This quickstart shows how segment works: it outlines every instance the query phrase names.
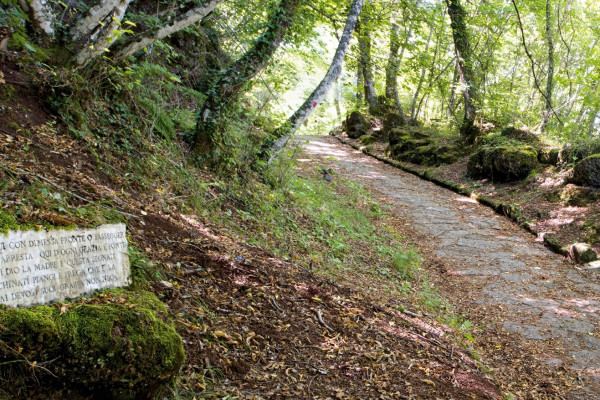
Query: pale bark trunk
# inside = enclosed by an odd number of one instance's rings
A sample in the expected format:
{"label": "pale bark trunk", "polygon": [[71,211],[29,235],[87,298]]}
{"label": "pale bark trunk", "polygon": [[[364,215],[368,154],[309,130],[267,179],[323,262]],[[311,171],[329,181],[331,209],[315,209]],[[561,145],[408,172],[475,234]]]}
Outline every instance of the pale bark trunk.
{"label": "pale bark trunk", "polygon": [[55,32],[54,27],[55,20],[53,11],[48,0],[34,0],[30,1],[24,0],[19,0],[19,4],[23,11],[28,14],[31,21],[35,28],[41,30],[43,34],[49,37],[53,37]]}
{"label": "pale bark trunk", "polygon": [[200,6],[196,7],[177,17],[170,23],[162,27],[155,33],[144,33],[134,36],[124,48],[116,53],[116,58],[122,58],[127,57],[143,49],[151,44],[185,28],[193,25],[201,21],[221,3],[225,0],[209,0]]}
{"label": "pale bark trunk", "polygon": [[[111,0],[110,4],[115,6],[104,17],[103,19],[95,21],[95,26],[93,21],[89,21],[90,16],[86,17],[81,22],[81,27],[72,32],[73,36],[81,34],[80,28],[84,26],[91,28],[89,37],[83,36],[79,36],[82,47],[80,51],[74,57],[75,62],[79,65],[84,65],[105,52],[115,41],[114,31],[118,29],[129,5],[134,0],[120,0],[116,2]],[[101,11],[105,11],[108,2],[98,5]],[[95,11],[92,15],[99,15],[99,11]]]}
{"label": "pale bark trunk", "polygon": [[343,61],[359,16],[365,0],[354,0],[350,8],[343,33],[328,71],[323,79],[304,103],[284,124],[273,133],[274,140],[263,143],[263,158],[268,158],[270,163],[274,159],[300,126],[309,116],[323,99],[331,87],[341,74]]}
{"label": "pale bark trunk", "polygon": [[71,36],[74,41],[78,41],[93,33],[99,25],[98,21],[103,21],[107,19],[112,10],[117,7],[120,2],[119,0],[101,0],[97,5],[89,9],[75,24],[71,30]]}

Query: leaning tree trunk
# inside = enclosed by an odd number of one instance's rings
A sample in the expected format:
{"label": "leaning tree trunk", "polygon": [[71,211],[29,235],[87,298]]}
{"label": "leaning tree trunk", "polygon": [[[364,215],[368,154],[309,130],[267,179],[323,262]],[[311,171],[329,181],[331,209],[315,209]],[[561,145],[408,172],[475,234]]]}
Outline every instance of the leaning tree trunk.
{"label": "leaning tree trunk", "polygon": [[143,32],[132,37],[123,48],[116,53],[116,58],[122,58],[127,57],[145,48],[153,43],[181,30],[200,22],[224,0],[208,0],[202,4],[187,11],[180,14],[167,24],[159,29],[155,32]]}
{"label": "leaning tree trunk", "polygon": [[373,74],[371,51],[371,31],[369,25],[370,21],[366,18],[361,21],[358,31],[359,60],[362,66],[364,78],[364,87],[365,99],[370,110],[371,111],[375,109],[377,105],[377,100],[375,90],[375,86]]}
{"label": "leaning tree trunk", "polygon": [[459,0],[446,0],[448,8],[448,13],[450,17],[452,33],[457,61],[458,70],[460,81],[464,88],[463,95],[465,106],[465,113],[462,124],[460,128],[461,134],[467,143],[472,144],[481,133],[475,125],[476,112],[477,90],[472,64],[472,57],[467,27],[465,21],[466,13]]}
{"label": "leaning tree trunk", "polygon": [[218,122],[223,116],[225,110],[236,98],[243,87],[264,68],[281,43],[288,29],[292,24],[300,0],[281,0],[279,4],[269,17],[268,28],[261,37],[257,39],[253,47],[249,50],[227,70],[220,74],[215,83],[208,93],[208,97],[197,115],[197,123],[194,137],[193,156],[199,160],[208,157],[222,142],[218,129]]}
{"label": "leaning tree trunk", "polygon": [[332,61],[326,74],[323,79],[304,103],[286,122],[273,133],[271,139],[263,143],[261,158],[266,159],[271,162],[286,144],[303,122],[307,119],[317,106],[324,98],[333,84],[340,76],[342,69],[342,64],[350,41],[363,5],[365,0],[354,0],[350,7],[344,30]]}
{"label": "leaning tree trunk", "polygon": [[551,29],[551,18],[550,1],[546,0],[546,35],[548,50],[548,70],[546,91],[545,100],[545,108],[543,114],[542,122],[540,126],[540,132],[544,132],[550,120],[553,110],[552,104],[553,88],[554,62],[554,48]]}

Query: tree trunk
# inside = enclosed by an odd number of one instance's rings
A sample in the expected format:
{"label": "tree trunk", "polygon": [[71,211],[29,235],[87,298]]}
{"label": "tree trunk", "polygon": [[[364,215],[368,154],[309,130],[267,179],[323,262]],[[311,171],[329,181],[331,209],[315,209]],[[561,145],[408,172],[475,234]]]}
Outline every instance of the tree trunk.
{"label": "tree trunk", "polygon": [[[427,67],[423,65],[420,78],[417,88],[413,97],[411,108],[411,121],[416,119],[415,111],[416,113],[416,106],[419,95],[427,72]],[[428,54],[429,47],[434,30],[435,17],[433,17],[430,26],[430,32],[427,40],[425,49],[423,54]],[[437,46],[436,49],[437,52]]]}
{"label": "tree trunk", "polygon": [[371,34],[369,25],[370,21],[365,17],[361,22],[358,31],[358,42],[360,57],[360,61],[362,65],[364,78],[364,87],[365,99],[371,111],[377,107],[377,100],[375,90],[375,86],[373,74],[371,52]]}
{"label": "tree trunk", "polygon": [[459,0],[445,0],[448,7],[448,12],[451,22],[451,26],[458,68],[458,72],[461,83],[464,87],[463,91],[463,95],[465,106],[465,112],[462,124],[460,128],[461,134],[468,144],[472,144],[481,133],[475,125],[476,111],[477,91],[475,79],[472,66],[472,57],[467,27],[465,21],[466,14]]}
{"label": "tree trunk", "polygon": [[343,60],[365,0],[353,0],[346,22],[344,30],[332,61],[326,74],[323,79],[304,103],[287,121],[272,134],[273,138],[263,143],[261,158],[268,159],[270,163],[287,143],[301,124],[305,121],[323,99],[326,95],[330,88],[339,77],[341,73]]}
{"label": "tree trunk", "polygon": [[35,29],[41,30],[43,34],[49,37],[53,37],[55,32],[54,25],[55,19],[49,0],[33,0],[29,1],[25,0],[19,0],[19,4],[23,11],[28,14],[30,20]]}
{"label": "tree trunk", "polygon": [[386,86],[385,90],[386,98],[390,100],[394,100],[394,90],[397,85],[397,69],[399,61],[398,55],[400,48],[400,42],[398,33],[399,29],[399,25],[393,22],[391,27],[390,38],[390,50],[386,72]]}
{"label": "tree trunk", "polygon": [[[85,65],[106,51],[116,40],[115,31],[119,30],[123,18],[129,5],[133,0],[102,1],[98,6],[99,10],[92,12],[93,8],[90,11],[87,16],[77,23],[72,33],[72,37],[79,39],[79,43],[80,51],[75,54],[74,61],[79,65]],[[102,18],[94,21],[89,19],[93,16],[99,16]],[[106,11],[106,7],[113,7],[104,15],[98,13]]]}
{"label": "tree trunk", "polygon": [[197,158],[207,158],[222,142],[221,134],[217,130],[219,121],[223,116],[226,109],[237,97],[242,88],[265,67],[270,59],[282,42],[286,32],[292,24],[300,0],[281,0],[279,4],[269,17],[268,28],[251,49],[246,52],[242,57],[220,75],[208,93],[208,97],[197,115],[197,124],[194,137],[193,155]]}
{"label": "tree trunk", "polygon": [[548,65],[547,80],[545,100],[545,108],[543,114],[542,122],[540,126],[540,132],[544,132],[550,120],[553,110],[552,104],[553,88],[554,62],[554,47],[551,29],[551,19],[550,0],[546,0],[546,35],[548,50]]}
{"label": "tree trunk", "polygon": [[361,59],[357,60],[357,75],[356,94],[357,106],[360,107],[364,98],[364,93],[363,95],[364,87],[364,77],[363,66],[360,60]]}
{"label": "tree trunk", "polygon": [[122,58],[127,57],[143,49],[151,44],[185,28],[193,25],[201,21],[221,3],[225,0],[208,0],[201,5],[193,8],[175,18],[168,24],[162,27],[157,32],[144,32],[137,35],[130,39],[125,47],[116,53],[116,58]]}

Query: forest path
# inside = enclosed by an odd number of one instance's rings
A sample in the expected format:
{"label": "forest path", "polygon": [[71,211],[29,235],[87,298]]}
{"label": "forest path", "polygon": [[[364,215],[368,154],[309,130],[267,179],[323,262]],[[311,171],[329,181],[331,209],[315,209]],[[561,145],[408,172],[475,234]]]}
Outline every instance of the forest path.
{"label": "forest path", "polygon": [[392,206],[392,215],[401,219],[418,237],[418,245],[426,260],[426,266],[431,266],[427,259],[436,258],[438,264],[429,270],[437,287],[460,312],[469,314],[485,331],[475,336],[486,336],[488,329],[495,330],[505,336],[509,347],[511,341],[518,341],[528,354],[502,353],[503,346],[487,346],[498,348],[496,353],[486,351],[483,359],[494,367],[498,359],[506,363],[524,363],[533,368],[547,368],[551,371],[565,367],[579,374],[578,384],[568,396],[574,399],[600,399],[600,288],[597,275],[577,270],[575,266],[548,250],[531,235],[507,219],[471,199],[452,192],[365,155],[331,137],[298,137],[306,153],[333,168],[334,173],[361,183],[380,200]]}

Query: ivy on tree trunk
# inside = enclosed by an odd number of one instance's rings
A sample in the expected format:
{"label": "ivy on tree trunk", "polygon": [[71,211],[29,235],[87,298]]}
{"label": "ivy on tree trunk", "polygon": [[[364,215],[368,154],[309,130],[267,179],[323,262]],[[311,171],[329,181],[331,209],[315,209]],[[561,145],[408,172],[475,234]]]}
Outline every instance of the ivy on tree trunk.
{"label": "ivy on tree trunk", "polygon": [[268,29],[258,38],[253,46],[229,68],[220,75],[208,93],[208,97],[201,108],[197,113],[197,123],[193,140],[193,156],[197,159],[205,159],[215,152],[222,143],[222,135],[219,130],[218,122],[222,119],[225,111],[235,100],[245,85],[262,70],[263,70],[281,43],[288,29],[293,23],[298,6],[300,0],[281,0],[278,6],[271,14],[268,21]]}

